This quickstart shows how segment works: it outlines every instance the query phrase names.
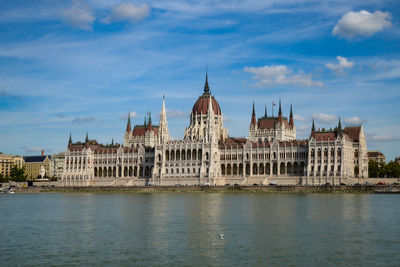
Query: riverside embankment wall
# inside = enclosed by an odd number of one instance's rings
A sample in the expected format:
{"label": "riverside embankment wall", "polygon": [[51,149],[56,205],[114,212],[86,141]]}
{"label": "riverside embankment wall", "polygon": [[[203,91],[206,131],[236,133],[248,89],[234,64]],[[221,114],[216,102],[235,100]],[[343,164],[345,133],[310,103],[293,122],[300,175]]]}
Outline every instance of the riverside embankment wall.
{"label": "riverside embankment wall", "polygon": [[[17,193],[67,192],[67,193],[78,192],[100,192],[104,193],[125,192],[139,193],[166,192],[233,192],[254,193],[261,192],[272,193],[276,192],[281,193],[372,193],[376,190],[383,190],[389,187],[387,186],[378,186],[374,185],[372,186],[209,186],[184,186],[176,187],[172,186],[132,187],[56,187],[23,187],[16,190]],[[393,189],[400,189],[400,187],[398,186]]]}

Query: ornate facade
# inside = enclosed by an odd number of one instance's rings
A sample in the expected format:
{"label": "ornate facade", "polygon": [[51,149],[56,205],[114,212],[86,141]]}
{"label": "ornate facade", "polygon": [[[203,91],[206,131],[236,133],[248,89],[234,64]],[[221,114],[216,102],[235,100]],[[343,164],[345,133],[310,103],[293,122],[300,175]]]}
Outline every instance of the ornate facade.
{"label": "ornate facade", "polygon": [[290,108],[289,120],[282,116],[282,109],[280,101],[278,116],[269,117],[266,111],[263,117],[256,119],[254,103],[249,130],[249,139],[229,137],[228,131],[223,125],[223,117],[219,104],[210,91],[207,74],[203,93],[194,104],[190,117],[190,125],[184,130],[184,138],[180,140],[170,140],[165,103],[163,96],[159,125],[153,125],[150,113],[143,124],[132,127],[129,115],[122,145],[116,144],[102,145],[86,137],[85,142],[72,143],[71,136],[65,154],[65,166],[62,178],[62,184],[68,186],[79,186],[102,185],[107,186],[128,185],[184,185],[207,184],[213,185],[236,184],[248,185],[255,184],[329,184],[349,183],[352,177],[368,178],[368,163],[366,141],[362,126],[342,128],[340,121],[335,129],[327,131],[323,130],[317,131],[313,122],[310,138],[297,141],[292,106]]}

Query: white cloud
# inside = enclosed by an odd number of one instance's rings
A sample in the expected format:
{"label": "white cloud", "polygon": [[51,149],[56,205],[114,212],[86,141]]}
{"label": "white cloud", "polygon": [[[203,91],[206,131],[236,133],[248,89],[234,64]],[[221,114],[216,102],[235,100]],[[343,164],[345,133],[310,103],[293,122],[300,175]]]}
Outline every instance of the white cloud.
{"label": "white cloud", "polygon": [[344,57],[338,56],[336,57],[339,62],[338,64],[328,63],[325,64],[325,66],[331,70],[336,72],[337,73],[343,73],[343,70],[347,68],[348,69],[353,67],[355,62],[349,61]]}
{"label": "white cloud", "polygon": [[95,120],[95,118],[93,117],[88,116],[90,117],[85,117],[79,118],[81,117],[77,117],[71,122],[78,124],[82,123],[91,122]]}
{"label": "white cloud", "polygon": [[108,24],[114,21],[128,21],[132,23],[145,19],[149,14],[150,12],[150,8],[147,4],[143,3],[139,5],[136,6],[130,3],[121,3],[119,4],[114,6],[111,11],[111,14],[107,16],[101,20],[103,23]]}
{"label": "white cloud", "polygon": [[300,121],[304,122],[308,120],[307,119],[299,115],[296,114],[292,117],[294,117],[294,121]]}
{"label": "white cloud", "polygon": [[383,28],[391,26],[391,21],[392,15],[388,12],[376,11],[373,13],[363,10],[359,12],[355,12],[351,11],[345,14],[338,22],[332,31],[333,35],[337,35],[341,37],[347,38],[351,38],[357,36],[370,36],[383,29]]}
{"label": "white cloud", "polygon": [[376,142],[390,142],[399,141],[400,139],[398,137],[386,135],[381,135],[371,134],[367,136],[367,141]]}
{"label": "white cloud", "polygon": [[321,113],[316,113],[318,114],[314,114],[313,116],[316,122],[323,123],[323,124],[327,124],[335,122],[338,120],[336,115],[327,114]]}
{"label": "white cloud", "polygon": [[354,117],[345,118],[344,121],[345,124],[348,125],[359,125],[365,122],[366,121],[358,117],[354,116]]}
{"label": "white cloud", "polygon": [[189,112],[185,112],[178,110],[173,110],[167,109],[166,111],[167,115],[167,119],[168,117],[171,118],[188,118],[190,114]]}
{"label": "white cloud", "polygon": [[[133,112],[129,112],[131,120],[132,119],[138,117],[138,114],[136,112],[132,111]],[[128,118],[128,114],[125,114],[118,117],[122,120],[127,120]]]}
{"label": "white cloud", "polygon": [[73,27],[84,30],[92,30],[92,25],[95,20],[95,16],[92,13],[91,9],[87,5],[83,3],[78,0],[75,0],[73,5],[71,8],[63,10],[60,11],[61,19],[66,23]]}
{"label": "white cloud", "polygon": [[289,85],[309,87],[322,87],[323,83],[319,81],[312,81],[312,74],[306,74],[301,70],[299,70],[298,74],[294,74],[292,69],[288,68],[284,65],[271,65],[257,68],[253,67],[245,67],[244,71],[254,74],[253,79],[260,80],[255,84],[258,86],[266,86],[285,85]]}

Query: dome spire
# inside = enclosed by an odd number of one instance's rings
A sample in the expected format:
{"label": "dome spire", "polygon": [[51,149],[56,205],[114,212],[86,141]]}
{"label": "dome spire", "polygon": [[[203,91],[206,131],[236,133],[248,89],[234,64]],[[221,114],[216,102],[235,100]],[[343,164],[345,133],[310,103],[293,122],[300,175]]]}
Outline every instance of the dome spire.
{"label": "dome spire", "polygon": [[210,91],[208,83],[208,73],[207,64],[206,66],[206,78],[204,88],[204,94],[209,94],[210,92]]}

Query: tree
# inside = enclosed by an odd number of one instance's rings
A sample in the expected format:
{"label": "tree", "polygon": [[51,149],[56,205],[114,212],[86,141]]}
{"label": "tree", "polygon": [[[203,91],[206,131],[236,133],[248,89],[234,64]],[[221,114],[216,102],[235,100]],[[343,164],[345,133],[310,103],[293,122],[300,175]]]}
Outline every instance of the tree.
{"label": "tree", "polygon": [[17,182],[23,182],[27,180],[27,175],[25,173],[25,166],[21,168],[17,167],[19,166],[14,165],[11,170],[10,180]]}
{"label": "tree", "polygon": [[399,178],[400,176],[400,165],[397,163],[393,161],[390,161],[386,166],[387,177],[392,178]]}
{"label": "tree", "polygon": [[1,173],[0,174],[0,183],[4,183],[8,182],[9,179],[8,176],[6,176]]}
{"label": "tree", "polygon": [[379,177],[381,172],[381,169],[378,163],[373,160],[369,160],[368,167],[369,177]]}

